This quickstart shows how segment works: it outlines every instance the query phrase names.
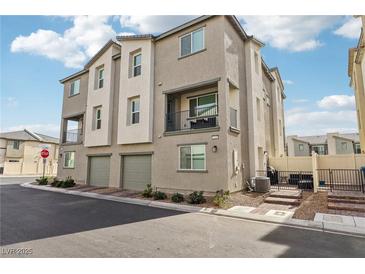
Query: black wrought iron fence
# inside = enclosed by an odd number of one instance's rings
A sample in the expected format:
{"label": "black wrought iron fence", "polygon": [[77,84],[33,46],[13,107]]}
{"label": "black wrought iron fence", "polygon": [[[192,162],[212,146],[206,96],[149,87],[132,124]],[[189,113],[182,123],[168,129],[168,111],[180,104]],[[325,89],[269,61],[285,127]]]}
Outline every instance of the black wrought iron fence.
{"label": "black wrought iron fence", "polygon": [[363,171],[356,169],[318,169],[319,188],[328,190],[333,191],[333,190],[352,191],[360,191],[364,192],[365,177]]}
{"label": "black wrought iron fence", "polygon": [[313,175],[312,171],[277,171],[279,170],[266,171],[260,170],[256,172],[256,176],[266,176],[270,178],[271,188],[277,188],[278,190],[283,189],[289,189],[287,190],[296,189],[306,190],[310,191],[313,190]]}

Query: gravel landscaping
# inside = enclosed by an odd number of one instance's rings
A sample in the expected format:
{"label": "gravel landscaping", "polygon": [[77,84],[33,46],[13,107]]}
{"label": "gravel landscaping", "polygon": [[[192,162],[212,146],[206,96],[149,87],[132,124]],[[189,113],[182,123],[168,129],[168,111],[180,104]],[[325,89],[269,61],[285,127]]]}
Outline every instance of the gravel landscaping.
{"label": "gravel landscaping", "polygon": [[315,193],[309,192],[304,191],[302,194],[302,202],[295,212],[293,216],[293,218],[299,219],[310,220],[314,220],[314,217],[316,213],[328,213],[327,202],[327,192],[324,191]]}

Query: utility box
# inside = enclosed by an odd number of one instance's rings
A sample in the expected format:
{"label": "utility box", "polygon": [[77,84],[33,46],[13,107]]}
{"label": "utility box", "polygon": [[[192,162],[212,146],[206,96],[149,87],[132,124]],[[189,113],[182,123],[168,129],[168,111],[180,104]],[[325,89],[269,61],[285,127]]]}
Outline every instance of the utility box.
{"label": "utility box", "polygon": [[255,191],[258,192],[262,193],[266,193],[270,191],[270,178],[265,176],[258,176],[260,177],[255,177]]}

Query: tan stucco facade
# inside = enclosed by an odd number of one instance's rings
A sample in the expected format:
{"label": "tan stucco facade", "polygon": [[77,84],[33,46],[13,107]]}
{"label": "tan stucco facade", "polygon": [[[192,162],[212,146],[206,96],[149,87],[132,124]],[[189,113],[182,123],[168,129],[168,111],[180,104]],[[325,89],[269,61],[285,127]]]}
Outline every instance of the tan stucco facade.
{"label": "tan stucco facade", "polygon": [[[89,157],[95,155],[104,155],[110,157],[110,179],[109,186],[123,187],[123,155],[152,155],[151,182],[154,187],[170,191],[184,191],[201,190],[211,192],[221,189],[233,191],[241,190],[248,178],[255,175],[258,169],[265,168],[267,156],[284,154],[283,138],[284,134],[283,102],[284,96],[280,76],[274,71],[264,71],[261,62],[260,49],[263,45],[258,41],[247,37],[234,22],[234,18],[227,16],[209,16],[188,23],[184,26],[156,37],[142,36],[120,39],[119,43],[121,50],[113,52],[114,43],[89,64],[82,77],[88,77],[88,88],[81,87],[77,99],[81,112],[85,111],[85,126],[82,130],[86,140],[77,144],[73,143],[61,144],[58,176],[62,177],[71,176],[81,183],[88,183],[89,170]],[[206,128],[192,129],[188,127],[196,120],[181,118],[178,123],[179,130],[168,131],[166,127],[167,100],[174,98],[174,111],[180,115],[189,112],[190,99],[207,94],[216,94],[217,115],[213,118],[214,124]],[[203,144],[205,148],[205,170],[181,170],[179,166],[179,146]],[[204,48],[198,52],[188,56],[180,57],[180,37],[200,28],[204,28]],[[89,85],[94,82],[94,69],[104,64],[106,76],[110,65],[112,77],[105,76],[105,85],[102,98],[97,96]],[[92,109],[98,103],[107,106],[107,116],[99,133],[92,132]],[[130,98],[140,98],[139,123],[130,126]],[[131,56],[137,52],[141,53],[142,74],[131,78],[130,69]],[[75,168],[63,168],[63,156],[66,151],[75,151]],[[68,108],[70,98],[64,95],[62,119],[64,123],[74,112],[72,103]],[[69,77],[61,82],[65,85],[64,93],[68,92],[67,87],[73,78]],[[257,110],[256,98],[260,98],[262,106]],[[278,90],[280,92],[278,100],[274,105],[273,101]],[[234,128],[231,113],[236,114]],[[257,57],[259,64],[254,64]],[[275,122],[279,118],[281,122]]]}
{"label": "tan stucco facade", "polygon": [[361,16],[362,23],[362,27],[361,34],[357,47],[349,50],[349,69],[348,74],[350,78],[350,85],[354,90],[356,105],[356,112],[358,124],[359,133],[361,150],[362,153],[365,153],[365,32],[365,16]]}
{"label": "tan stucco facade", "polygon": [[0,166],[3,170],[3,175],[43,175],[43,159],[41,158],[40,153],[43,148],[47,148],[49,152],[49,156],[46,161],[45,171],[45,175],[50,176],[55,176],[57,173],[59,149],[58,144],[44,142],[32,141],[27,141],[17,140],[19,143],[19,149],[15,149],[13,145],[14,140],[0,138],[1,149],[0,160]]}

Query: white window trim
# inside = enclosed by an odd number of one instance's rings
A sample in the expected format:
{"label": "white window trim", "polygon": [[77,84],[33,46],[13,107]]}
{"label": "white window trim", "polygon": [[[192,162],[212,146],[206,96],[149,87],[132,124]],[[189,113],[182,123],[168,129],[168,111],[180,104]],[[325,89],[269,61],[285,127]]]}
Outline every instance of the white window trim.
{"label": "white window trim", "polygon": [[[205,49],[205,27],[201,27],[197,29],[195,29],[195,30],[185,34],[179,37],[179,58],[189,56],[197,52],[199,52]],[[203,45],[202,49],[198,50],[194,52],[192,51],[193,47],[193,42],[192,35],[195,31],[196,32],[200,31],[201,29],[203,32]],[[183,55],[181,53],[181,42],[184,37],[191,35],[190,44],[191,48],[190,53]]]}
{"label": "white window trim", "polygon": [[[304,151],[304,144],[298,144],[298,150],[300,151]],[[301,150],[301,148],[302,148],[302,149]]]}
{"label": "white window trim", "polygon": [[[178,146],[178,170],[181,171],[206,171],[206,145],[204,144],[197,144],[193,145],[184,145]],[[195,146],[204,146],[204,168],[202,169],[194,169],[193,166],[193,160],[192,151],[192,147],[194,147]],[[181,166],[181,148],[183,148],[184,147],[190,147],[191,151],[191,169],[182,169]]]}
{"label": "white window trim", "polygon": [[[81,85],[80,77],[79,79],[75,79],[75,80],[71,82],[69,94],[70,98],[72,96],[74,96],[80,93],[80,83]],[[77,93],[73,93],[72,95],[72,86],[73,86],[75,82],[79,81],[77,82],[79,82],[79,89]]]}
{"label": "white window trim", "polygon": [[[93,129],[97,130],[101,129],[101,125],[100,124],[100,128],[97,128],[98,121],[99,119],[102,123],[102,115],[101,111],[102,107],[100,106],[98,107],[96,107],[95,110],[95,128]],[[100,118],[97,117],[98,110],[100,110]]]}
{"label": "white window trim", "polygon": [[[130,100],[130,108],[131,112],[130,119],[130,124],[133,125],[139,124],[140,122],[141,115],[140,114],[140,97],[137,97]],[[133,123],[133,114],[136,114],[134,113],[139,113],[139,116],[138,123]],[[133,111],[133,102],[135,102],[138,101],[139,107],[138,111]]]}
{"label": "white window trim", "polygon": [[[103,66],[97,69],[97,89],[105,88],[104,87],[105,83],[104,78],[105,70]],[[100,78],[100,73],[101,69],[103,72],[102,76],[103,74],[103,76],[104,77]],[[100,87],[100,81],[103,80],[103,87]]]}
{"label": "white window trim", "polygon": [[[76,155],[75,151],[66,151],[64,152],[63,163],[63,168],[66,169],[74,169],[75,167],[75,153]],[[65,165],[66,159],[66,153],[73,153],[74,155],[74,160],[73,167],[69,167]]]}
{"label": "white window trim", "polygon": [[[196,99],[198,103],[198,98],[204,97],[206,96],[213,95],[214,93],[215,97],[215,105],[217,108],[218,104],[218,94],[216,90],[215,92],[213,92],[205,94],[199,95],[192,97],[191,97],[187,100],[189,100],[189,109],[188,114],[189,112],[189,117],[187,118],[195,118],[204,117],[204,115],[198,116],[200,115],[194,116],[190,116],[190,111],[191,113],[190,106],[190,102],[191,100],[195,100]],[[215,114],[218,115],[218,114],[219,113]],[[197,106],[198,108],[198,105]]]}
{"label": "white window trim", "polygon": [[[143,53],[139,52],[132,55],[132,76],[135,77],[140,76],[142,73],[142,54]],[[135,57],[139,55],[141,55],[141,63],[139,65],[135,65]],[[135,75],[135,68],[137,67],[141,67],[141,71],[140,69],[141,73],[139,75]]]}

